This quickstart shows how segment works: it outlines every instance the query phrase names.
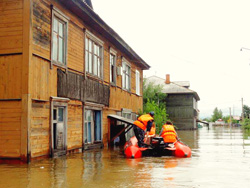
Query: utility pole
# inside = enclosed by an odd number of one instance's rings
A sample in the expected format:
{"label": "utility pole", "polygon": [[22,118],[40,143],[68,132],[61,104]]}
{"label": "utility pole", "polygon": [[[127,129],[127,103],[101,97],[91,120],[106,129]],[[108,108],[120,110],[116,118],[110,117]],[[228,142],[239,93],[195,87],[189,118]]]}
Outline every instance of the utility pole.
{"label": "utility pole", "polygon": [[244,121],[244,111],[243,98],[241,99],[242,103],[242,121]]}

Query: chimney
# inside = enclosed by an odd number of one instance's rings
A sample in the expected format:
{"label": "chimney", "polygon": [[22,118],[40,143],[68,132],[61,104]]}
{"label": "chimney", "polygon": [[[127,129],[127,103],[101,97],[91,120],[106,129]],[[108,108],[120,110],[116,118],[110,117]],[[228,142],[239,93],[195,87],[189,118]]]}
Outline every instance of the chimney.
{"label": "chimney", "polygon": [[165,82],[166,84],[170,84],[170,75],[168,74],[166,74],[166,78]]}

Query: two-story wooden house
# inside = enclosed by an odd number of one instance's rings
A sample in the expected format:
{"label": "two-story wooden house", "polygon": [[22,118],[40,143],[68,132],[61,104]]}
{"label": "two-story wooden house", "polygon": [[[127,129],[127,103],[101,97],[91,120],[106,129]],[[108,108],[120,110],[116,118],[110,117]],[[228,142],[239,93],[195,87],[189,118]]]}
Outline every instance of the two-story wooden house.
{"label": "two-story wooden house", "polygon": [[149,65],[140,58],[125,41],[94,12],[90,0],[1,0],[0,5],[0,159],[7,158],[21,159],[26,162],[35,157],[50,156],[90,148],[94,146],[101,147],[106,145],[110,139],[112,130],[111,121],[106,117],[110,114],[121,114],[125,117],[130,117],[142,108],[142,86],[143,70],[149,69]]}

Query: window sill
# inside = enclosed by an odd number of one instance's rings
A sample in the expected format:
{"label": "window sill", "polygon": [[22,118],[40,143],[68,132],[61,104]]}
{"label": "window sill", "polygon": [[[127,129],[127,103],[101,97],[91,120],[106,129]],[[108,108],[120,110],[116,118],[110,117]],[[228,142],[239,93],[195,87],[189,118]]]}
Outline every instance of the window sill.
{"label": "window sill", "polygon": [[60,67],[66,69],[67,69],[67,65],[65,64],[59,63],[55,61],[52,61],[52,65],[54,65],[58,67]]}
{"label": "window sill", "polygon": [[100,81],[103,81],[103,78],[97,76],[93,74],[86,72],[87,77]]}
{"label": "window sill", "polygon": [[111,82],[110,81],[110,86],[114,87],[118,87],[117,86],[115,83]]}

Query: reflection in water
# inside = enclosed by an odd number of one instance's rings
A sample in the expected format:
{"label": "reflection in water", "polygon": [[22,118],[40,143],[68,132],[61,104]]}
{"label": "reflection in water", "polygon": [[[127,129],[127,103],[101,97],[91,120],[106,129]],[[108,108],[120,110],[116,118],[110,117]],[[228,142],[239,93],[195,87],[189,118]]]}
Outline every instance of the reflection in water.
{"label": "reflection in water", "polygon": [[192,158],[160,157],[148,157],[137,159],[125,159],[120,148],[86,151],[80,154],[72,154],[64,157],[52,159],[46,159],[39,161],[35,161],[28,165],[14,165],[0,164],[0,187],[32,187],[82,187],[86,188],[111,187],[174,187],[195,187],[224,187],[231,188],[235,187],[248,188],[250,180],[250,132],[244,132],[239,128],[217,127],[208,129],[205,127],[196,131],[179,131],[178,134],[181,140],[192,148]]}

